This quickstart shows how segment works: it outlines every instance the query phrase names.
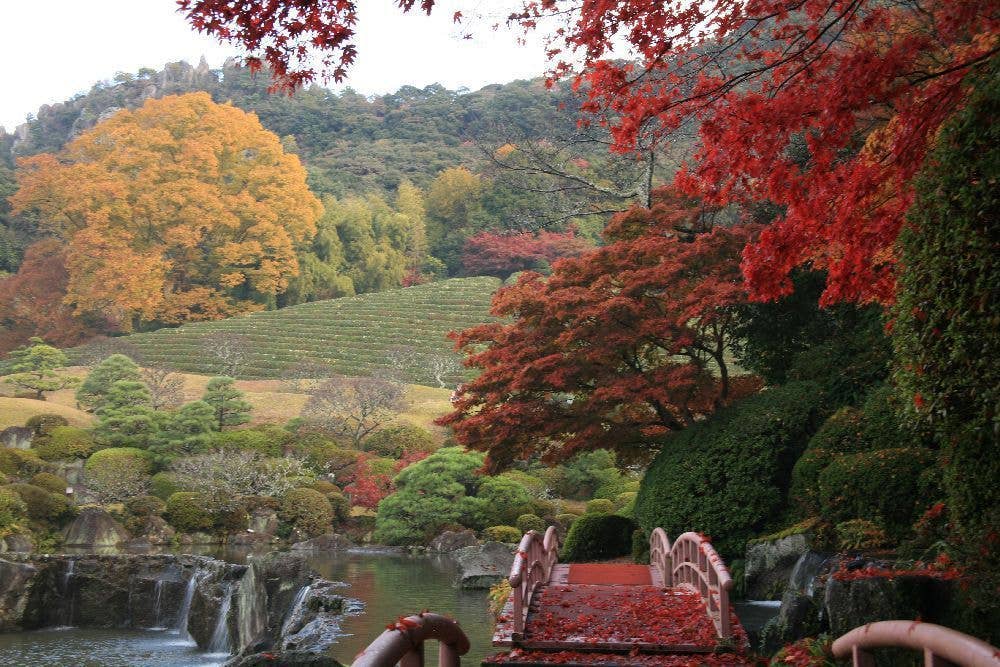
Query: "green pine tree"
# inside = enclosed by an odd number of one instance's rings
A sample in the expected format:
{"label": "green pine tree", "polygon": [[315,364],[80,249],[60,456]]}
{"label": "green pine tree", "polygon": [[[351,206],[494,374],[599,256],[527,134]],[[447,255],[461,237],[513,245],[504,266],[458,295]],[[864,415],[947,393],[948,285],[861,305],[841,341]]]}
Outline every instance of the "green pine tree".
{"label": "green pine tree", "polygon": [[102,361],[90,371],[76,392],[76,399],[83,407],[93,411],[102,407],[111,388],[114,383],[121,380],[132,381],[140,381],[140,368],[128,357],[122,354],[113,354]]}
{"label": "green pine tree", "polygon": [[57,391],[77,383],[79,379],[59,375],[54,370],[67,365],[68,360],[64,352],[52,346],[45,344],[41,338],[32,337],[29,344],[10,352],[13,373],[5,378],[6,382],[17,387],[35,391],[37,400],[44,400],[44,392]]}
{"label": "green pine tree", "polygon": [[249,422],[252,406],[243,399],[244,393],[235,388],[235,379],[222,376],[210,379],[202,399],[206,403],[213,408],[215,419],[215,428],[221,432],[227,426],[233,426]]}

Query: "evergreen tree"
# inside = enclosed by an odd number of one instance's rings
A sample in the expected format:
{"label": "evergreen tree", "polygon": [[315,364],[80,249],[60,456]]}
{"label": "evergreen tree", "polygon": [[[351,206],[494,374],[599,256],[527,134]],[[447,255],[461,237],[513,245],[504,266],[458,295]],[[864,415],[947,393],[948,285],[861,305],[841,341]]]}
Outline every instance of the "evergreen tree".
{"label": "evergreen tree", "polygon": [[113,447],[124,447],[149,448],[157,433],[156,414],[151,405],[151,397],[148,389],[142,382],[135,380],[120,380],[113,382],[101,406],[97,411],[99,421],[94,430],[95,436],[101,443]]}
{"label": "evergreen tree", "polygon": [[216,413],[212,406],[204,401],[195,401],[184,405],[174,412],[157,412],[157,434],[156,441],[151,448],[156,455],[159,463],[164,464],[168,463],[176,457],[202,453],[207,449],[210,434],[216,429]]}
{"label": "evergreen tree", "polygon": [[66,366],[68,362],[66,355],[59,349],[46,344],[38,337],[30,339],[30,344],[10,352],[13,373],[6,378],[6,382],[18,387],[35,391],[37,400],[44,400],[44,392],[57,391],[76,383],[76,378],[59,376],[54,369]]}
{"label": "evergreen tree", "polygon": [[252,406],[243,399],[244,393],[235,388],[235,380],[230,377],[213,377],[209,382],[202,400],[212,408],[214,415],[214,427],[221,432],[227,426],[233,426],[249,422]]}
{"label": "evergreen tree", "polygon": [[132,381],[140,381],[140,368],[128,357],[122,354],[113,354],[105,359],[92,369],[76,392],[76,400],[84,407],[91,410],[96,410],[102,407],[114,383],[121,380]]}

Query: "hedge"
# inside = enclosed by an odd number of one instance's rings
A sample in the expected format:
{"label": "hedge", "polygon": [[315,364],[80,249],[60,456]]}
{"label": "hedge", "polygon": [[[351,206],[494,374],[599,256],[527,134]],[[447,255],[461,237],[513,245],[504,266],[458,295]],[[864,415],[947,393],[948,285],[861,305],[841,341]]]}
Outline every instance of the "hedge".
{"label": "hedge", "polygon": [[519,543],[524,533],[518,527],[507,525],[499,525],[486,528],[483,532],[483,537],[488,540],[510,544],[514,544]]}
{"label": "hedge", "polygon": [[0,472],[8,476],[13,477],[24,476],[33,474],[43,469],[45,464],[34,451],[11,448],[0,448]]}
{"label": "hedge", "polygon": [[614,505],[611,500],[602,498],[589,501],[586,504],[586,514],[612,514],[614,511]]}
{"label": "hedge", "polygon": [[149,485],[149,476],[152,466],[152,455],[147,451],[130,447],[101,449],[89,457],[85,465],[85,473],[87,485],[107,501],[120,501],[132,496],[146,493]]}
{"label": "hedge", "polygon": [[29,518],[36,521],[57,523],[68,516],[71,510],[70,504],[64,494],[56,494],[35,485],[22,483],[9,484],[4,488],[19,495],[27,507],[27,514]]}
{"label": "hedge", "polygon": [[295,526],[310,537],[321,535],[331,531],[334,515],[334,511],[329,500],[321,493],[313,489],[300,487],[288,491],[282,499],[278,516],[284,521]]}
{"label": "hedge", "polygon": [[569,529],[560,559],[567,562],[584,562],[618,557],[630,554],[632,549],[632,536],[637,527],[636,523],[629,518],[611,514],[588,514],[577,519]]}
{"label": "hedge", "polygon": [[207,506],[209,501],[203,494],[192,492],[176,492],[167,499],[165,515],[168,522],[180,532],[201,532],[211,530],[214,524],[214,518]]}
{"label": "hedge", "polygon": [[92,454],[98,446],[89,431],[84,429],[70,426],[59,426],[36,438],[32,444],[32,448],[42,460],[51,461],[86,458]]}
{"label": "hedge", "polygon": [[724,558],[741,557],[748,538],[760,532],[781,513],[790,481],[791,468],[819,423],[823,398],[819,385],[811,382],[793,382],[780,387],[771,388],[731,406],[669,438],[645,475],[636,500],[635,515],[645,532],[661,526],[670,536],[693,530],[713,536],[715,546]]}

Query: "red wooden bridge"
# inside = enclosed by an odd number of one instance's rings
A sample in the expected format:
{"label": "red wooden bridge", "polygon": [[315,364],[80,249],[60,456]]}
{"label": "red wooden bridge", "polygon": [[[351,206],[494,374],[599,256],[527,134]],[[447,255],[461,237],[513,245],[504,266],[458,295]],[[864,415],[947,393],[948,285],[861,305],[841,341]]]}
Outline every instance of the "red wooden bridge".
{"label": "red wooden bridge", "polygon": [[[709,542],[697,533],[683,533],[672,544],[663,529],[655,529],[650,538],[650,565],[558,563],[558,536],[551,526],[543,536],[531,530],[521,539],[509,579],[512,591],[498,622],[492,644],[506,650],[486,660],[483,665],[620,667],[659,666],[686,667],[719,667],[758,664],[748,655],[745,633],[730,608],[729,597],[732,581],[725,565]],[[859,628],[838,639],[832,646],[837,657],[852,659],[854,667],[873,667],[870,649],[889,646],[907,647],[924,652],[925,666],[966,665],[977,667],[1000,667],[1000,651],[979,640],[941,626],[889,620]],[[431,612],[404,618],[381,635],[354,660],[353,667],[424,667],[424,640],[439,640],[439,667],[459,667],[460,657],[470,649],[469,642],[456,621]]]}

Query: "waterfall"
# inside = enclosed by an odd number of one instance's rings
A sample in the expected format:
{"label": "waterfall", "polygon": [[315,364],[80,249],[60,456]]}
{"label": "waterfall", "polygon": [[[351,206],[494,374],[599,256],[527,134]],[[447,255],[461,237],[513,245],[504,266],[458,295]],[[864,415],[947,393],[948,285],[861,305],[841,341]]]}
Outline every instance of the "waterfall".
{"label": "waterfall", "polygon": [[278,638],[279,641],[285,638],[294,624],[301,620],[303,613],[303,604],[313,585],[307,584],[299,589],[287,613]]}
{"label": "waterfall", "polygon": [[63,596],[67,599],[65,609],[66,612],[63,625],[68,626],[72,625],[74,614],[74,596],[71,585],[75,567],[75,559],[69,558],[67,561],[67,566],[61,577],[62,585],[61,587]]}
{"label": "waterfall", "polygon": [[228,618],[233,596],[233,588],[231,584],[227,586],[221,603],[216,625],[207,649],[211,653],[222,653],[229,654],[231,651]]}
{"label": "waterfall", "polygon": [[814,593],[816,579],[823,566],[828,560],[827,556],[807,550],[797,561],[789,578],[788,589],[800,594],[812,597]]}
{"label": "waterfall", "polygon": [[199,571],[195,571],[191,575],[188,581],[182,604],[178,612],[178,619],[174,632],[188,638],[189,634],[187,629],[191,606],[198,578]]}
{"label": "waterfall", "polygon": [[161,609],[162,603],[163,579],[157,579],[155,583],[154,596],[154,629],[160,630],[164,628],[162,621],[162,613]]}

